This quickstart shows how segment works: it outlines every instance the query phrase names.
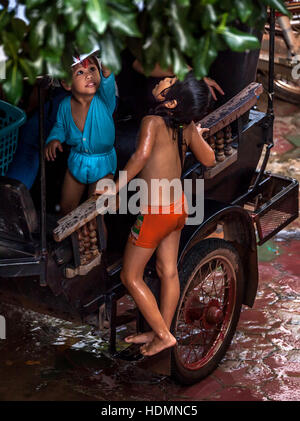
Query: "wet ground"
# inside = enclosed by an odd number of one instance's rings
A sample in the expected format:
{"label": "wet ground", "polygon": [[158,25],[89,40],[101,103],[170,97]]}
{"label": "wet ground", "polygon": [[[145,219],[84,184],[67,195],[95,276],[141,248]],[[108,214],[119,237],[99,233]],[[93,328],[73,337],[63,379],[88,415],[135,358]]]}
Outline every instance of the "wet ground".
{"label": "wet ground", "polygon": [[[67,401],[204,401],[300,401],[300,265],[299,261],[300,245],[300,225],[299,218],[259,249],[259,288],[253,308],[243,307],[237,330],[229,349],[218,368],[207,378],[192,386],[181,386],[168,377],[156,374],[145,368],[141,362],[132,363],[111,359],[108,355],[106,338],[100,339],[94,330],[85,326],[80,326],[0,303],[0,314],[5,316],[7,324],[7,340],[0,340],[0,401]],[[276,100],[275,144],[267,170],[300,178],[299,156],[300,136],[300,107]],[[124,346],[122,339],[128,333],[125,327],[121,327],[118,332],[119,348]],[[265,108],[265,98],[260,98],[259,109]]]}

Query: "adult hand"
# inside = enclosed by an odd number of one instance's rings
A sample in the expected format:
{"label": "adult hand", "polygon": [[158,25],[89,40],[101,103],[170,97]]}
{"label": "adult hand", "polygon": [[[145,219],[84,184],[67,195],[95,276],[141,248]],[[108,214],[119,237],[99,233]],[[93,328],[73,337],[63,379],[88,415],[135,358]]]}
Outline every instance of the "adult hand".
{"label": "adult hand", "polygon": [[59,140],[53,140],[46,146],[45,151],[45,156],[48,161],[54,161],[56,157],[56,149],[57,149],[61,152],[63,152],[63,148]]}
{"label": "adult hand", "polygon": [[224,91],[222,89],[215,80],[212,79],[208,77],[204,77],[203,79],[204,81],[207,85],[211,93],[214,100],[218,100],[217,99],[214,89],[216,89],[220,94],[224,95]]}

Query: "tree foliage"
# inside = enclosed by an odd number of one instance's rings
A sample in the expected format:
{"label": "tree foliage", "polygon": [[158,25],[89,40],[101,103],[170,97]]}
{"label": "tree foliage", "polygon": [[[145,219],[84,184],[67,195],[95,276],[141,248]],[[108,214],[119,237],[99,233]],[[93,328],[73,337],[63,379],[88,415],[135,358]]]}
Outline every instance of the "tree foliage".
{"label": "tree foliage", "polygon": [[120,54],[127,46],[141,62],[145,70],[149,74],[157,61],[165,69],[172,67],[179,77],[183,78],[187,71],[186,63],[190,64],[199,78],[207,75],[210,67],[220,51],[229,48],[238,52],[259,48],[259,42],[255,36],[237,29],[240,24],[262,29],[267,18],[267,5],[285,14],[287,13],[282,0],[93,0],[20,0],[17,5],[25,5],[28,24],[15,16],[15,10],[8,10],[8,0],[0,1],[2,8],[0,15],[0,42],[7,56],[6,71],[7,78],[2,85],[9,100],[16,103],[22,95],[23,77],[27,77],[32,84],[37,75],[49,74],[56,78],[67,77],[66,70],[70,64],[71,57],[75,47],[81,53],[87,53],[98,43],[101,47],[101,57],[104,63],[116,73],[120,72],[121,64]]}

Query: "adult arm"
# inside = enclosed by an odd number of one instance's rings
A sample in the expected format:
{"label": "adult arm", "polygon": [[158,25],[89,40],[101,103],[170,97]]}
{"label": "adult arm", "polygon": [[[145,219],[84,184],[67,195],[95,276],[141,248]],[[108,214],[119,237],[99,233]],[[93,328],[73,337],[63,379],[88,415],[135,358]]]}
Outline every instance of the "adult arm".
{"label": "adult arm", "polygon": [[[155,65],[155,66],[149,75],[149,76],[154,77],[167,77],[174,76],[174,73],[171,68],[167,69],[168,70],[163,70],[157,62]],[[146,74],[142,65],[137,58],[133,63],[132,66],[134,70],[141,74]]]}
{"label": "adult arm", "polygon": [[[149,75],[149,76],[153,77],[157,77],[160,78],[174,76],[174,71],[170,68],[166,70],[163,70],[159,64],[160,63],[156,63],[155,66]],[[217,100],[215,90],[222,95],[224,95],[224,91],[222,89],[216,81],[208,77],[203,77],[204,82],[205,82],[209,89],[214,100]],[[141,63],[136,59],[133,64],[132,67],[138,72],[142,74],[145,74],[144,69]],[[187,65],[188,69],[191,70],[193,69],[191,67]]]}

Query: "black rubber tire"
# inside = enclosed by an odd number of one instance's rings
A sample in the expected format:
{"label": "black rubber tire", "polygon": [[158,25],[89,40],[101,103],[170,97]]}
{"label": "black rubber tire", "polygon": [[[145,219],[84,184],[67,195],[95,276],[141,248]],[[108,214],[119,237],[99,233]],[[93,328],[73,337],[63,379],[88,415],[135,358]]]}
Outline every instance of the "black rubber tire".
{"label": "black rubber tire", "polygon": [[[171,351],[171,375],[178,381],[183,384],[192,384],[197,382],[204,378],[215,370],[228,349],[236,329],[240,314],[243,299],[244,287],[244,279],[242,265],[238,253],[231,244],[221,239],[215,239],[211,238],[200,242],[191,249],[185,257],[179,273],[181,288],[181,294],[176,312],[173,320],[172,331],[178,342],[180,328],[176,328],[180,323],[177,318],[183,313],[184,305],[188,310],[188,304],[189,291],[195,291],[195,285],[202,285],[205,283],[196,281],[191,288],[192,281],[200,268],[206,268],[206,263],[216,258],[220,259],[225,262],[225,266],[231,270],[233,279],[231,284],[234,292],[233,298],[230,298],[232,309],[228,306],[228,321],[222,321],[222,327],[227,328],[221,333],[216,333],[215,341],[210,349],[214,351],[213,347],[216,346],[215,353],[205,363],[205,358],[201,360],[205,364],[198,369],[192,368],[188,368],[183,364],[179,355],[179,341]],[[210,277],[206,275],[204,279],[206,280]],[[189,294],[193,299],[193,293]],[[189,326],[187,321],[186,326]],[[228,287],[226,294],[228,294]]]}

